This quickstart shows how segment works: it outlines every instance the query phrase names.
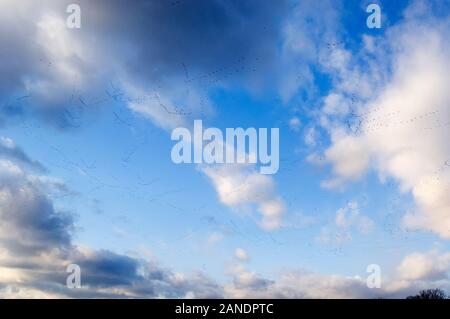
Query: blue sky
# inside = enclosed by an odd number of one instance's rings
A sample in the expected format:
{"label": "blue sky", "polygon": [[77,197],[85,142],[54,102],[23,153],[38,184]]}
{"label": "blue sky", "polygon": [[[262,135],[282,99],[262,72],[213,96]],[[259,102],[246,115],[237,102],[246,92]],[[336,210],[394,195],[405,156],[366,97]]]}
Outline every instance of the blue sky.
{"label": "blue sky", "polygon": [[[137,1],[131,6],[124,1],[79,1],[82,22],[79,30],[66,27],[68,1],[5,1],[0,1],[0,75],[0,218],[5,222],[0,228],[0,295],[7,297],[252,297],[311,298],[403,297],[424,288],[450,288],[450,260],[449,145],[450,96],[448,91],[450,2],[444,1],[178,1]],[[275,175],[260,175],[254,166],[175,164],[170,155],[174,143],[169,136],[175,127],[191,128],[195,119],[203,120],[203,127],[232,128],[280,128],[280,169]],[[66,265],[72,263],[81,265],[82,289],[65,288]],[[382,287],[373,289],[366,287],[367,265],[378,264],[382,272]],[[373,2],[381,7],[381,29],[368,29],[366,7]],[[166,111],[181,109],[181,115]]]}

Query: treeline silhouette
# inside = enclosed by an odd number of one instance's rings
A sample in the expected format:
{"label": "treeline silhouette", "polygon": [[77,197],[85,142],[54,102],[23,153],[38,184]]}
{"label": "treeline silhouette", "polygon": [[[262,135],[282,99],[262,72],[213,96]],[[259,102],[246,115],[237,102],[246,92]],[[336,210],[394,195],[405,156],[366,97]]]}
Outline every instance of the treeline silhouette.
{"label": "treeline silhouette", "polygon": [[447,295],[446,292],[441,289],[428,289],[424,290],[421,290],[417,295],[409,296],[405,299],[450,299],[450,295]]}

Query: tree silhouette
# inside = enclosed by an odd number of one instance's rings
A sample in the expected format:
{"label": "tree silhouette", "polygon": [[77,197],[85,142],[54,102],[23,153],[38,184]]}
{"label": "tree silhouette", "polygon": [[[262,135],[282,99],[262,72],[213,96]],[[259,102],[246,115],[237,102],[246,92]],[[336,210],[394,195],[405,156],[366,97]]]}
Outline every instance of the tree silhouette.
{"label": "tree silhouette", "polygon": [[426,289],[428,290],[423,290],[419,292],[419,294],[413,296],[409,296],[405,299],[447,299],[447,294],[441,289]]}

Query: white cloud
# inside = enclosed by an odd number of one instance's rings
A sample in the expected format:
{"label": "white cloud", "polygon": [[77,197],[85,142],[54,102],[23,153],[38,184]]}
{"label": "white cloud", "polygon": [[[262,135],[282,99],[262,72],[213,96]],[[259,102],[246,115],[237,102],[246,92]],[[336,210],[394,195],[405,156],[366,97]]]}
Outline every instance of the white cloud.
{"label": "white cloud", "polygon": [[325,97],[323,110],[326,114],[331,115],[344,115],[348,113],[348,105],[346,100],[342,95],[334,93],[332,93]]}
{"label": "white cloud", "polygon": [[15,147],[15,145],[14,141],[7,137],[1,136],[0,139],[0,144],[1,144],[5,147],[9,149],[14,149]]}
{"label": "white cloud", "polygon": [[404,298],[410,295],[416,295],[421,289],[440,288],[446,290],[450,289],[450,253],[441,253],[436,250],[422,253],[417,252],[406,256],[397,267],[395,273],[389,276],[388,271],[382,268],[381,288],[372,289],[367,286],[367,273],[363,276],[346,276],[330,274],[323,274],[303,269],[285,269],[277,274],[275,278],[268,279],[261,275],[251,271],[240,265],[235,265],[229,268],[228,274],[233,279],[224,285],[224,290],[226,297],[231,298],[363,298],[375,298],[379,297],[390,298]]}
{"label": "white cloud", "polygon": [[290,129],[296,132],[300,130],[299,129],[301,125],[300,119],[297,117],[292,117],[289,121],[289,125]]}
{"label": "white cloud", "polygon": [[224,237],[225,236],[221,233],[217,232],[212,232],[214,233],[209,234],[207,238],[207,242],[208,246],[213,246],[222,241]]}
{"label": "white cloud", "polygon": [[249,259],[249,257],[247,253],[244,249],[240,248],[236,248],[235,252],[235,256],[238,260],[243,261],[248,261]]}
{"label": "white cloud", "polygon": [[236,267],[233,276],[233,281],[224,285],[224,290],[228,298],[300,298],[359,298],[372,297],[377,295],[377,291],[372,291],[365,286],[365,280],[358,277],[345,277],[334,275],[323,275],[316,273],[303,270],[293,270],[283,271],[278,278],[271,280],[265,278],[253,272],[247,270],[242,267]]}
{"label": "white cloud", "polygon": [[417,294],[420,290],[434,288],[446,290],[450,289],[450,252],[442,252],[436,249],[426,252],[416,252],[406,255],[397,267],[394,275],[389,281],[385,281],[386,284],[384,290],[387,295],[399,296],[412,295]]}
{"label": "white cloud", "polygon": [[369,146],[364,143],[361,143],[360,140],[351,136],[345,135],[335,132],[332,137],[333,139],[333,145],[325,151],[325,161],[333,164],[333,170],[335,177],[322,183],[323,186],[332,188],[341,185],[346,180],[356,180],[363,176],[370,162],[370,153],[368,152]]}
{"label": "white cloud", "polygon": [[433,280],[448,279],[450,268],[450,253],[439,254],[437,251],[433,251],[425,253],[416,252],[405,256],[403,260],[397,269],[400,279],[407,280]]}
{"label": "white cloud", "polygon": [[175,93],[173,89],[170,95],[170,99],[158,92],[142,88],[130,82],[126,82],[122,85],[124,88],[124,94],[129,97],[130,101],[127,101],[127,106],[133,111],[149,119],[156,125],[166,130],[170,130],[176,127],[182,127],[187,125],[185,113],[192,112],[193,107],[201,104],[199,103],[187,106],[186,105],[189,100],[186,95],[183,103],[183,109],[177,109],[180,107],[174,105]]}
{"label": "white cloud", "polygon": [[340,209],[336,212],[336,216],[335,220],[336,226],[343,229],[347,229],[353,227],[354,227],[360,232],[366,234],[370,231],[374,224],[372,220],[368,217],[360,213],[357,202],[352,201],[347,203],[346,207]]}
{"label": "white cloud", "polygon": [[[450,145],[447,140],[450,133],[450,93],[446,76],[450,71],[449,19],[433,18],[430,12],[420,12],[427,18],[417,17],[413,6],[407,10],[406,20],[388,31],[386,37],[372,39],[378,43],[386,39],[387,47],[381,46],[373,59],[368,59],[364,48],[360,56],[348,57],[349,53],[341,53],[344,58],[327,60],[326,64],[333,75],[336,84],[334,94],[349,96],[353,95],[359,100],[354,105],[357,128],[349,130],[347,124],[331,119],[332,125],[328,126],[333,143],[325,152],[326,159],[333,165],[334,177],[324,182],[323,186],[336,187],[348,180],[358,180],[370,167],[383,176],[391,176],[398,181],[403,192],[411,192],[416,203],[416,209],[405,214],[404,222],[409,228],[430,230],[438,234],[443,238],[450,238],[450,197],[448,196],[450,184],[450,168],[445,165],[450,156]],[[362,61],[372,60],[364,73],[358,63],[348,62],[358,58]],[[353,101],[348,98],[349,106]]]}
{"label": "white cloud", "polygon": [[[282,71],[282,74],[279,85],[279,93],[283,102],[289,102],[300,90],[309,95],[314,91],[314,75],[312,69],[312,65],[317,62],[317,57],[320,49],[326,43],[336,42],[336,30],[338,27],[338,12],[339,2],[327,0],[325,1],[299,1],[290,9],[290,13],[283,23],[282,28],[283,44],[280,58],[281,62],[279,67]],[[317,12],[321,13],[320,19],[317,19]]]}
{"label": "white cloud", "polygon": [[353,201],[347,203],[345,207],[341,208],[336,211],[335,218],[333,223],[322,227],[320,234],[316,237],[316,241],[321,244],[330,245],[335,245],[339,246],[352,239],[352,232],[355,231],[361,234],[367,234],[374,228],[374,222],[367,216],[361,214],[357,202]]}
{"label": "white cloud", "polygon": [[318,136],[318,135],[317,131],[315,127],[310,127],[305,130],[304,141],[306,145],[311,146],[315,146],[317,142]]}
{"label": "white cloud", "polygon": [[261,215],[260,225],[263,229],[270,230],[274,230],[280,228],[282,224],[282,217],[285,211],[284,201],[275,194],[275,184],[272,178],[266,175],[260,174],[251,167],[243,165],[222,165],[218,167],[206,167],[201,170],[210,178],[218,194],[220,202],[232,208],[242,212],[247,212],[251,210],[253,205],[256,205],[256,209]]}

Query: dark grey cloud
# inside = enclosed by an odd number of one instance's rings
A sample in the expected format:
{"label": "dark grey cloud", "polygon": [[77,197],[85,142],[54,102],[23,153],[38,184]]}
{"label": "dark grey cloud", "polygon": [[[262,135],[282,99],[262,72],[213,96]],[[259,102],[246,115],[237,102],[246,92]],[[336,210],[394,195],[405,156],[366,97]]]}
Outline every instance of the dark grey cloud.
{"label": "dark grey cloud", "polygon": [[33,160],[20,148],[15,145],[11,140],[5,137],[0,137],[0,158],[10,159],[19,161],[24,164],[28,165],[28,166],[41,172],[46,172],[46,168],[39,161]]}
{"label": "dark grey cloud", "polygon": [[[134,3],[131,8],[128,1],[113,1],[107,8],[95,2],[96,9],[88,11],[86,30],[94,30],[120,41],[109,44],[126,53],[127,58],[124,62],[128,71],[146,80],[158,80],[165,77],[178,76],[188,77],[193,80],[210,75],[211,79],[235,72],[250,73],[250,67],[256,67],[256,57],[261,60],[260,68],[271,63],[277,52],[277,40],[279,36],[281,17],[287,13],[288,1],[264,2],[253,0],[248,1],[192,0],[180,1],[175,5],[168,1],[142,1]],[[100,12],[101,19],[93,19]],[[123,46],[129,46],[129,51],[124,50]],[[80,6],[89,6],[87,1]],[[95,12],[91,18],[88,12]]]}
{"label": "dark grey cloud", "polygon": [[[82,11],[82,28],[75,30],[65,28],[66,7],[71,1],[16,2],[12,1],[2,10],[0,24],[0,42],[2,46],[0,58],[0,119],[6,124],[10,118],[29,115],[38,115],[61,128],[78,127],[85,115],[100,106],[118,102],[111,97],[114,90],[112,83],[119,89],[124,81],[143,88],[150,97],[155,88],[169,98],[174,91],[205,90],[218,85],[253,83],[264,81],[263,75],[276,69],[275,62],[278,55],[281,18],[289,12],[289,1],[265,2],[257,1],[185,0],[176,2],[166,1],[135,1],[131,7],[129,1],[115,0],[106,2],[102,1],[79,1]],[[143,98],[142,96],[122,96],[122,101]]]}
{"label": "dark grey cloud", "polygon": [[56,210],[53,204],[45,192],[45,186],[39,179],[25,175],[22,171],[16,171],[17,167],[12,166],[2,161],[0,171],[0,190],[2,194],[0,201],[0,218],[1,222],[0,227],[0,242],[12,255],[31,255],[38,254],[51,248],[63,249],[71,245],[71,233],[73,230],[73,219],[70,214]]}
{"label": "dark grey cloud", "polygon": [[[83,270],[83,280],[90,286],[98,287],[121,286],[121,285],[130,286],[135,282],[144,280],[144,276],[138,274],[140,265],[138,260],[124,255],[119,255],[107,250],[96,251],[91,257],[81,255],[79,259],[75,259],[74,263],[78,264]],[[150,275],[149,278],[162,279],[164,273],[156,273],[154,277]]]}

